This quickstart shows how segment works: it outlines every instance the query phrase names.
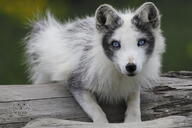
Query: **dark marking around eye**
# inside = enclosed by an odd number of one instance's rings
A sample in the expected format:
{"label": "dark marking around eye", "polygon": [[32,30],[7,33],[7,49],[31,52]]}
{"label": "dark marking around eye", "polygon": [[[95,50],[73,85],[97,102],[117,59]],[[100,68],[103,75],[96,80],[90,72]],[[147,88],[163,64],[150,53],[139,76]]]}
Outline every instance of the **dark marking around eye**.
{"label": "dark marking around eye", "polygon": [[132,24],[136,27],[136,30],[140,32],[145,34],[146,36],[147,43],[148,45],[146,49],[146,53],[147,55],[151,55],[153,52],[155,44],[155,39],[154,35],[152,31],[152,28],[149,23],[145,23],[141,22],[141,18],[140,20],[139,18],[136,14],[136,16],[134,16],[132,20]]}
{"label": "dark marking around eye", "polygon": [[103,35],[102,45],[105,53],[107,57],[111,60],[112,60],[113,54],[114,54],[112,49],[111,48],[111,43],[110,45],[109,41],[111,38],[113,34],[113,31],[107,31],[109,32],[105,33],[104,37]]}
{"label": "dark marking around eye", "polygon": [[147,40],[148,46],[146,50],[146,54],[148,55],[151,55],[153,52],[155,44],[155,39],[152,33],[147,33],[148,41]]}

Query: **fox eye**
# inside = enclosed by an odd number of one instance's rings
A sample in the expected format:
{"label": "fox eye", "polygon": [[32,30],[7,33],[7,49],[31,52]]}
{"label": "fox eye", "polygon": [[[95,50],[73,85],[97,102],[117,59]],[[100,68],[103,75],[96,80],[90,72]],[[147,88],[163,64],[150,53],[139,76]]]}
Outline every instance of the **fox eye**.
{"label": "fox eye", "polygon": [[140,39],[137,44],[138,47],[144,46],[146,44],[146,40],[144,39]]}
{"label": "fox eye", "polygon": [[121,47],[120,42],[118,41],[112,41],[111,44],[113,48],[118,49]]}

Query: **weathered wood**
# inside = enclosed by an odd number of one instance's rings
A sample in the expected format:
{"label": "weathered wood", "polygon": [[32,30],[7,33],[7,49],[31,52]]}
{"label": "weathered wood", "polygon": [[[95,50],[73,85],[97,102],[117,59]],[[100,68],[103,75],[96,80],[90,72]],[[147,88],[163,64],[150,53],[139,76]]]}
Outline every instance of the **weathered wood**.
{"label": "weathered wood", "polygon": [[180,78],[191,79],[192,77],[192,71],[170,71],[167,73],[165,73],[161,76],[168,77]]}
{"label": "weathered wood", "polygon": [[[0,128],[19,128],[23,126],[28,122],[34,119],[41,117],[47,117],[63,119],[67,120],[86,121],[90,121],[85,113],[84,113],[68,91],[61,83],[50,83],[52,84],[36,85],[20,85],[0,86]],[[141,96],[142,100],[142,120],[150,120],[158,118],[165,117],[172,115],[177,115],[188,116],[192,115],[192,81],[190,73],[192,72],[178,72],[175,74],[179,74],[179,79],[176,75],[166,74],[166,77],[162,77],[159,84],[158,84],[152,89],[143,91]],[[119,122],[123,120],[125,108],[125,104],[112,105],[100,103],[104,110],[107,114],[110,121],[113,122]],[[188,76],[187,78],[183,76]]]}
{"label": "weathered wood", "polygon": [[192,118],[181,117],[177,116],[169,116],[171,117],[162,118],[150,121],[148,121],[137,123],[124,123],[98,124],[89,123],[74,121],[70,121],[58,119],[51,118],[39,119],[33,121],[27,124],[24,128],[62,128],[183,128],[181,127],[187,128],[191,128],[192,126]]}

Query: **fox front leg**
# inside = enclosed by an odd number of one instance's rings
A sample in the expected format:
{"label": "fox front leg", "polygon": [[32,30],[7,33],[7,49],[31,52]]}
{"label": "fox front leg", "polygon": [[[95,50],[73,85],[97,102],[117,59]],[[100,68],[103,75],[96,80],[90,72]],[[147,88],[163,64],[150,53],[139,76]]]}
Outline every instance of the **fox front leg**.
{"label": "fox front leg", "polygon": [[106,117],[106,115],[98,104],[95,97],[90,91],[82,89],[77,88],[73,88],[73,86],[70,90],[72,94],[76,100],[82,108],[88,115],[93,121],[95,123],[108,123],[108,121]]}
{"label": "fox front leg", "polygon": [[140,90],[139,90],[135,92],[133,92],[131,93],[128,98],[127,105],[127,109],[125,113],[125,119],[124,121],[125,123],[130,122],[141,122],[141,118],[140,103]]}

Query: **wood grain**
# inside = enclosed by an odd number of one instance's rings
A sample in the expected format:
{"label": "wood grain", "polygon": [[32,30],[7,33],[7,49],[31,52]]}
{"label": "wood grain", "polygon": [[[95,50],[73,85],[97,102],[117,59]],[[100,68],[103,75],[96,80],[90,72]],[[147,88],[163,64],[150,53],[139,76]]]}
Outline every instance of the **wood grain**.
{"label": "wood grain", "polygon": [[102,124],[86,123],[74,121],[70,121],[51,118],[50,119],[44,118],[46,119],[38,119],[31,122],[27,124],[24,128],[62,128],[183,128],[191,128],[192,126],[192,118],[189,118],[177,116],[171,116],[169,117],[156,119],[156,120],[149,121],[145,121],[140,123],[118,123]]}
{"label": "wood grain", "polygon": [[[19,128],[23,127],[26,123],[34,119],[41,118],[55,118],[67,120],[80,121],[91,121],[87,116],[81,109],[69,92],[66,86],[62,85],[61,83],[52,83],[41,85],[4,85],[0,86],[0,128]],[[144,90],[141,95],[142,121],[152,120],[160,118],[171,116],[184,116],[186,120],[190,120],[190,116],[192,115],[192,85],[191,72],[182,72],[175,72],[172,76],[173,72],[162,75],[162,77],[159,84],[158,84],[153,88],[149,90]],[[107,114],[108,119],[112,122],[119,122],[123,121],[125,106],[123,103],[119,104],[110,104],[100,103],[103,109]]]}

